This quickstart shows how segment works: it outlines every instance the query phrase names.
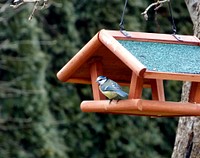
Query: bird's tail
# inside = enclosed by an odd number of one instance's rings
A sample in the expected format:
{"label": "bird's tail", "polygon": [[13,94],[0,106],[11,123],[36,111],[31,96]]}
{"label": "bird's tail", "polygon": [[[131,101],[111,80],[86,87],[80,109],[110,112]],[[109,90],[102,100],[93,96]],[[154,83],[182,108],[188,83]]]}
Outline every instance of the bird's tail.
{"label": "bird's tail", "polygon": [[127,93],[121,90],[117,90],[117,94],[121,96],[122,97],[127,97],[129,95]]}

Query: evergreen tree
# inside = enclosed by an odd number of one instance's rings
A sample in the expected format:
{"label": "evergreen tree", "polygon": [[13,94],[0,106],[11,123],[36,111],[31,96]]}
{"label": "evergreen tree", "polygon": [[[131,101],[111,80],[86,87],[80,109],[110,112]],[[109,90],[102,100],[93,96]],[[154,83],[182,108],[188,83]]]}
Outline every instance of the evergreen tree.
{"label": "evergreen tree", "polygon": [[[27,21],[27,15],[30,10],[24,9],[14,16],[10,11],[9,11],[1,16],[6,19],[0,29],[5,31],[1,33],[2,48],[0,49],[1,55],[1,93],[0,97],[1,107],[0,143],[1,144],[0,151],[0,157],[13,157],[17,158],[40,157],[65,157],[64,151],[66,149],[63,141],[59,136],[58,130],[56,128],[52,128],[52,124],[55,120],[50,111],[48,105],[49,99],[46,87],[46,74],[47,66],[49,63],[49,55],[42,50],[40,45],[43,41],[40,40],[40,35],[43,34],[43,30],[39,28],[36,20],[32,20],[31,22]],[[8,14],[10,14],[10,18]],[[9,17],[9,19],[5,18]]]}
{"label": "evergreen tree", "polygon": [[[1,90],[0,97],[1,108],[0,123],[0,157],[30,158],[35,157],[61,158],[66,157],[96,157],[100,158],[109,157],[133,157],[137,158],[144,157],[155,158],[168,157],[171,155],[175,133],[176,119],[139,117],[120,115],[90,114],[81,112],[79,106],[81,101],[93,98],[90,85],[79,85],[67,83],[62,83],[56,78],[56,74],[66,62],[96,34],[101,29],[119,29],[119,25],[124,3],[124,1],[118,0],[109,1],[103,0],[90,0],[76,1],[56,0],[51,2],[51,6],[45,10],[36,12],[34,18],[30,21],[27,20],[33,6],[32,4],[23,6],[16,10],[7,7],[6,11],[0,12],[0,19],[2,23],[0,35],[0,52],[1,56],[0,63],[0,86]],[[138,1],[134,0],[128,2],[127,9],[125,13],[125,29],[133,31],[142,31],[168,33],[171,31],[170,17],[166,5],[161,8],[156,15],[157,21],[154,20],[155,16],[154,11],[151,10],[149,14],[150,19],[146,22],[141,14],[152,1],[146,0]],[[188,23],[182,20],[189,18],[183,1],[178,1],[173,7],[174,15],[177,26],[178,33],[188,34],[192,29],[189,21]],[[168,100],[178,100],[181,88],[181,82],[166,82],[165,87]],[[143,96],[150,97],[148,89]],[[5,2],[0,3],[3,6]]]}

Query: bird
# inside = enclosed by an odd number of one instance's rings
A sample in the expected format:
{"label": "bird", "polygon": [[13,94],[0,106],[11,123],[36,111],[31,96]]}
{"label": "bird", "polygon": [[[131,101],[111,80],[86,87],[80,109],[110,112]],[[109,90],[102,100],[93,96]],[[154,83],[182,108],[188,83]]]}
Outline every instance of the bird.
{"label": "bird", "polygon": [[23,0],[14,0],[11,2],[15,5],[17,5],[23,2]]}
{"label": "bird", "polygon": [[96,80],[96,81],[99,85],[99,89],[103,95],[104,94],[110,101],[109,100],[109,104],[111,103],[113,99],[117,99],[117,102],[121,99],[127,98],[128,94],[122,90],[122,89],[119,84],[112,80],[104,76],[98,76]]}

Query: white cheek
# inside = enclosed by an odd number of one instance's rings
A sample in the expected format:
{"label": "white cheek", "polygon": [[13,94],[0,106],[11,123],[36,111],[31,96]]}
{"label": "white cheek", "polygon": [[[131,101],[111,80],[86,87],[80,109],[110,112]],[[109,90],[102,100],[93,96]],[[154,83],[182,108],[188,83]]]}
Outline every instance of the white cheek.
{"label": "white cheek", "polygon": [[102,81],[99,81],[100,86],[101,85],[105,83],[105,80],[100,80]]}

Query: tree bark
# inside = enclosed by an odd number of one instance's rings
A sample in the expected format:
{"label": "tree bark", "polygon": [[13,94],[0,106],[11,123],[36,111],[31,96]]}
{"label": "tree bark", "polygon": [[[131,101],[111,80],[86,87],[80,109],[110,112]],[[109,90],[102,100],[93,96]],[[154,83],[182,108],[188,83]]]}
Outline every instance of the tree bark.
{"label": "tree bark", "polygon": [[191,19],[194,25],[196,22],[198,12],[197,11],[197,7],[199,2],[198,1],[200,0],[185,0],[186,5],[188,9]]}
{"label": "tree bark", "polygon": [[[179,119],[178,127],[176,137],[175,143],[172,155],[172,158],[199,158],[200,156],[200,117],[183,117]],[[194,25],[194,35],[200,38],[200,4],[199,0],[185,0],[185,2],[187,6],[189,12]],[[181,101],[183,102],[187,102],[188,100],[188,95],[189,97],[191,83],[186,81],[183,85],[182,90],[182,97]]]}

